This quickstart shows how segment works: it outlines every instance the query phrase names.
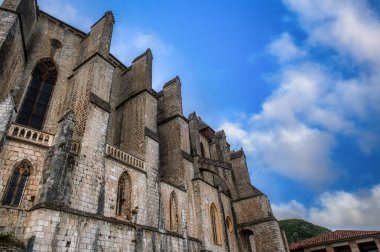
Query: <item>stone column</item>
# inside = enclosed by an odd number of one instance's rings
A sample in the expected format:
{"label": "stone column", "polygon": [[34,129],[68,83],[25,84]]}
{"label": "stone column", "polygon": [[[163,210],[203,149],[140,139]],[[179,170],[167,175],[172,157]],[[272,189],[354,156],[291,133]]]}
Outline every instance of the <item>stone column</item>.
{"label": "stone column", "polygon": [[73,134],[75,122],[73,111],[69,111],[60,121],[59,131],[56,136],[54,144],[50,149],[45,164],[42,181],[43,185],[41,191],[39,203],[60,208],[68,206],[68,201],[71,191],[71,173],[73,166],[73,159],[70,155],[71,142]]}
{"label": "stone column", "polygon": [[327,245],[326,247],[326,251],[329,252],[334,252],[334,248],[330,245]]}
{"label": "stone column", "polygon": [[351,241],[350,243],[349,241],[349,245],[350,247],[352,252],[360,252],[360,250],[357,245],[355,241]]}
{"label": "stone column", "polygon": [[380,250],[380,239],[379,238],[375,238],[374,240],[376,244],[378,250]]}

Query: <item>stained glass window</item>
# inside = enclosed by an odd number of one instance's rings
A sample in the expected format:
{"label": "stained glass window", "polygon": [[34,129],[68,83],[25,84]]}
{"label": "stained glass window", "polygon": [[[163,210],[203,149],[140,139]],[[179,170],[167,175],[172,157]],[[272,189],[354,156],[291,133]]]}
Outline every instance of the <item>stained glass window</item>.
{"label": "stained glass window", "polygon": [[14,170],[9,182],[8,185],[7,191],[4,198],[2,203],[3,205],[18,206],[20,203],[27,180],[28,177],[30,172],[30,165],[28,161],[22,161],[22,162],[18,164]]}
{"label": "stained glass window", "polygon": [[57,67],[51,59],[47,58],[39,61],[36,65],[34,70],[32,74],[32,79],[30,83],[26,93],[16,122],[23,125],[29,126],[36,129],[41,129],[43,124],[48,105],[58,74]]}

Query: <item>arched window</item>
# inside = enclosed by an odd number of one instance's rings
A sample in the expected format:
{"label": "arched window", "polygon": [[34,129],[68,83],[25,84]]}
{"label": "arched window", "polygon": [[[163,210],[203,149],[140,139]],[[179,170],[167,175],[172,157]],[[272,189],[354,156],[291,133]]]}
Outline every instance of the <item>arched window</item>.
{"label": "arched window", "polygon": [[24,189],[26,185],[27,179],[30,173],[31,165],[29,161],[25,160],[24,160],[17,164],[16,164],[15,168],[11,177],[8,184],[8,187],[2,202],[3,205],[15,206],[19,206],[23,193]]}
{"label": "arched window", "polygon": [[175,192],[173,191],[170,196],[170,230],[177,231],[178,231],[179,224],[178,207],[177,198]]}
{"label": "arched window", "polygon": [[212,228],[213,240],[214,244],[220,245],[222,244],[221,233],[221,229],[219,217],[217,209],[214,203],[212,203],[210,208],[210,212]]}
{"label": "arched window", "polygon": [[203,144],[201,141],[200,145],[201,153],[201,157],[205,157],[205,149]]}
{"label": "arched window", "polygon": [[32,74],[32,79],[29,85],[17,118],[17,123],[24,125],[29,126],[36,129],[41,129],[43,124],[48,105],[57,77],[58,73],[57,68],[52,59],[46,58],[40,60],[36,65]]}
{"label": "arched window", "polygon": [[233,224],[231,219],[228,215],[226,219],[227,227],[228,230],[231,234],[233,231]]}
{"label": "arched window", "polygon": [[131,215],[131,181],[130,177],[127,172],[124,172],[120,177],[118,184],[117,199],[116,215],[122,217],[126,219],[131,220],[132,216]]}
{"label": "arched window", "polygon": [[246,249],[251,252],[256,252],[256,247],[255,243],[254,236],[253,232],[250,230],[242,230],[241,233],[243,236],[243,244]]}

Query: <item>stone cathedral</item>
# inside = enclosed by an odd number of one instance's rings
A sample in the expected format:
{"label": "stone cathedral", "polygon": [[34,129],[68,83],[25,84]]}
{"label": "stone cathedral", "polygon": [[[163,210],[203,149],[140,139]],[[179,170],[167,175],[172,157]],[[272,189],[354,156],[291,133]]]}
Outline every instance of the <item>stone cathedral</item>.
{"label": "stone cathedral", "polygon": [[286,240],[272,211],[267,196],[251,184],[244,152],[230,150],[224,131],[215,131],[194,112],[187,117],[183,116],[180,79],[176,77],[163,85],[163,91],[152,90],[152,52],[148,49],[127,66],[109,52],[114,22],[113,14],[109,11],[93,25],[89,33],[85,33],[40,10],[35,0],[3,0],[0,10],[0,232],[13,232],[18,239],[25,242],[25,251],[232,251],[265,252],[288,251]]}

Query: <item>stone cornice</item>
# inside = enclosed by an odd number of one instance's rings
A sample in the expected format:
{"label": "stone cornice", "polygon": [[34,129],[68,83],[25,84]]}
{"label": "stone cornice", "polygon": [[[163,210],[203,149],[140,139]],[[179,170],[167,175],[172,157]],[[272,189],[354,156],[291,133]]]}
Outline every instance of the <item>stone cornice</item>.
{"label": "stone cornice", "polygon": [[186,119],[183,115],[177,114],[172,116],[171,116],[162,120],[157,123],[158,125],[159,126],[171,121],[172,120],[173,120],[179,117],[179,118],[183,119],[187,124],[189,122],[187,118]]}
{"label": "stone cornice", "polygon": [[153,91],[146,89],[142,89],[144,90],[139,91],[135,93],[134,93],[128,97],[118,105],[117,105],[115,109],[117,109],[124,105],[126,103],[130,100],[143,93],[146,92],[156,99],[157,99],[153,93]]}
{"label": "stone cornice", "polygon": [[158,134],[156,133],[150,129],[146,127],[145,128],[145,136],[147,136],[159,143],[160,142]]}
{"label": "stone cornice", "polygon": [[101,98],[95,94],[91,92],[89,98],[90,102],[96,105],[109,113],[111,113],[111,105],[106,101]]}

